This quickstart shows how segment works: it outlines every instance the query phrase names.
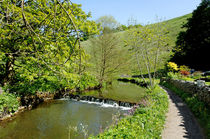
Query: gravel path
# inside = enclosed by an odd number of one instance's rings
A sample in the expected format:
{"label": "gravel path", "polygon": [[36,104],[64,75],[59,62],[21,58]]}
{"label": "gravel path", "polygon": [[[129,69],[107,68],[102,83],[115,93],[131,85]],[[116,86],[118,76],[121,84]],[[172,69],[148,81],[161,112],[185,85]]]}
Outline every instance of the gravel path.
{"label": "gravel path", "polygon": [[165,89],[168,94],[169,98],[169,112],[168,110],[165,126],[165,128],[162,134],[162,138],[165,139],[204,139],[204,137],[200,127],[195,119],[195,118],[189,109],[183,101],[176,95],[168,89],[163,87],[161,87]]}

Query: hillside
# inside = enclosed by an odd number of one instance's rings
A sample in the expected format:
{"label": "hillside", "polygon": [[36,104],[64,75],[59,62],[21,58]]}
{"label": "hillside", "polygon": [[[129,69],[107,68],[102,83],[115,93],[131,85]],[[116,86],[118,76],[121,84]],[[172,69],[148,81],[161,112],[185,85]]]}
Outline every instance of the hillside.
{"label": "hillside", "polygon": [[[192,14],[188,14],[180,17],[179,17],[164,21],[159,24],[161,24],[165,26],[169,32],[169,48],[171,48],[175,47],[175,45],[176,39],[180,31],[185,30],[181,27],[188,21],[186,20],[192,16]],[[171,52],[171,51],[166,50],[168,51],[162,51],[160,57],[164,57],[164,60],[160,63],[159,64],[159,69],[162,69],[164,67],[165,63],[169,58],[172,53]],[[121,43],[120,43],[119,47],[124,48],[124,40],[126,40],[126,32],[128,31],[122,31],[114,33],[121,39]],[[83,42],[82,41],[82,45],[85,50],[89,55],[91,50],[90,48],[91,44],[91,39]],[[142,71],[146,73],[148,71],[145,69]],[[147,26],[152,26],[156,24],[151,24]],[[134,67],[134,69],[139,69],[136,67]],[[136,63],[135,60],[132,62]],[[135,65],[137,64],[133,64],[131,65]]]}
{"label": "hillside", "polygon": [[[170,46],[175,46],[176,39],[178,34],[179,34],[180,30],[181,31],[185,29],[182,29],[183,24],[184,24],[188,21],[186,20],[192,16],[191,12],[190,14],[187,14],[183,16],[178,17],[168,20],[167,20],[160,23],[163,24],[168,28],[170,40]],[[122,37],[120,38],[124,38],[124,35],[125,31],[123,31],[115,33],[120,36]],[[87,42],[83,42],[83,46],[87,46],[85,45],[89,44],[89,41],[85,41]],[[151,25],[153,25],[152,23]]]}
{"label": "hillside", "polygon": [[181,28],[183,24],[184,24],[188,21],[186,20],[192,16],[192,14],[188,14],[186,15],[175,18],[165,21],[161,22],[167,26],[169,32],[170,42],[170,46],[175,46],[176,39],[178,34],[180,33],[178,32],[185,30]]}

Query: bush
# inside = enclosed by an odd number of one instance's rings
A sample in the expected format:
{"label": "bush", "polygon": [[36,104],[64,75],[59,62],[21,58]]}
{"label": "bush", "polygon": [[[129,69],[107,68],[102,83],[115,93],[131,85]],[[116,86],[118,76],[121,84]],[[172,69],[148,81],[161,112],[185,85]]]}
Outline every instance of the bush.
{"label": "bush", "polygon": [[145,107],[141,107],[137,108],[133,116],[128,116],[121,120],[118,124],[114,125],[113,125],[107,130],[103,133],[99,135],[96,137],[89,137],[92,138],[97,138],[106,139],[117,138],[115,139],[122,138],[137,138],[135,137],[142,138],[161,138],[161,133],[163,129],[165,121],[166,116],[165,115],[168,109],[168,97],[165,91],[163,91],[158,85],[154,90],[153,92],[148,93],[149,103],[150,105]]}
{"label": "bush", "polygon": [[194,79],[198,79],[202,78],[202,72],[200,71],[196,71],[195,73],[194,71],[192,78]]}
{"label": "bush", "polygon": [[181,71],[186,71],[190,72],[190,68],[188,66],[182,65],[179,67],[180,72]]}
{"label": "bush", "polygon": [[179,77],[179,73],[168,72],[167,75],[168,78],[173,79],[178,79]]}
{"label": "bush", "polygon": [[76,88],[80,88],[82,90],[86,89],[89,87],[93,87],[98,85],[98,83],[96,79],[92,76],[87,73],[82,74],[82,76],[81,76],[77,74],[69,73],[65,73],[65,77],[61,78],[60,79],[53,75],[47,75],[49,76],[44,75],[31,81],[24,78],[18,77],[18,80],[13,85],[9,85],[5,86],[6,91],[7,90],[10,90],[11,94],[12,92],[16,92],[20,95],[33,95],[37,93],[38,92],[47,92],[54,93],[60,90],[65,89],[72,90]]}
{"label": "bush", "polygon": [[18,100],[17,100],[15,95],[8,93],[3,93],[1,94],[0,95],[0,117],[6,114],[12,113],[18,110],[19,104]]}
{"label": "bush", "polygon": [[180,71],[181,75],[187,76],[191,74],[190,73],[189,71],[181,70]]}
{"label": "bush", "polygon": [[175,72],[179,70],[178,67],[178,65],[176,63],[172,62],[168,62],[167,67],[168,71]]}

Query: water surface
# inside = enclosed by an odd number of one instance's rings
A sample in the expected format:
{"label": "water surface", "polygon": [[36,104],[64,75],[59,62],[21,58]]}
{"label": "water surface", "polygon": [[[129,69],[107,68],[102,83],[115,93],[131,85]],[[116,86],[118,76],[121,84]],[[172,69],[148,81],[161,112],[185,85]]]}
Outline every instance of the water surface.
{"label": "water surface", "polygon": [[134,84],[130,83],[126,83],[118,81],[114,82],[113,83],[113,84],[108,86],[100,91],[96,90],[91,91],[81,94],[82,95],[91,95],[93,96],[107,98],[115,100],[126,101],[124,102],[138,103],[144,97],[146,93],[146,89],[142,87],[140,87]]}
{"label": "water surface", "polygon": [[[72,139],[73,138],[84,138],[84,131],[87,130],[89,135],[91,134],[96,135],[100,132],[100,128],[104,129],[111,124],[112,120],[112,115],[114,114],[126,112],[125,110],[120,109],[112,107],[104,107],[100,105],[95,104],[91,104],[69,100],[57,100],[53,102],[41,104],[39,107],[33,110],[25,112],[19,115],[12,121],[8,123],[1,124],[0,129],[0,138],[5,139],[46,139],[50,138],[57,139],[68,139],[70,135]],[[77,132],[73,131],[73,127],[78,127]],[[81,130],[84,125],[85,129]]]}

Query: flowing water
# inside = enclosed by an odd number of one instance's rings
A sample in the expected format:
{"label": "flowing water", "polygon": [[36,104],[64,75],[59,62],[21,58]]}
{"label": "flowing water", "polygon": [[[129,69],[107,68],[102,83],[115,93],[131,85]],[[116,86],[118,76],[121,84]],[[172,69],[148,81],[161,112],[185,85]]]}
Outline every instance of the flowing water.
{"label": "flowing water", "polygon": [[[9,122],[5,123],[0,123],[0,138],[3,139],[71,139],[78,139],[85,138],[87,133],[87,136],[92,135],[96,135],[98,134],[107,127],[110,126],[113,121],[113,115],[122,115],[125,113],[127,113],[130,108],[122,107],[115,105],[105,104],[96,102],[78,101],[66,99],[61,99],[59,100],[55,100],[51,102],[41,104],[36,108],[30,111],[27,111],[18,115],[15,119]],[[117,83],[115,87],[112,87],[111,91],[109,89],[105,91],[113,92],[122,88],[127,88],[124,86],[135,88],[137,89],[138,87],[131,84],[125,84]],[[131,89],[130,93],[136,93],[142,94],[141,90]],[[131,92],[135,90],[136,92]],[[120,93],[124,94],[123,92]],[[126,91],[126,89],[123,90]]]}

